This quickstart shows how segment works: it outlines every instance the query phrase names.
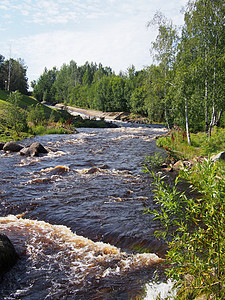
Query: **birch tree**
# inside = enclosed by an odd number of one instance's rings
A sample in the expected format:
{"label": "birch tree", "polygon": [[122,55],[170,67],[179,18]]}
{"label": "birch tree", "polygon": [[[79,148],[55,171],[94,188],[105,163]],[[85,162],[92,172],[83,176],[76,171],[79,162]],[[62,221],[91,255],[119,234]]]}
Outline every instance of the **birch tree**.
{"label": "birch tree", "polygon": [[168,111],[169,105],[167,95],[169,86],[171,82],[170,74],[171,76],[171,70],[173,69],[173,65],[175,61],[177,51],[178,35],[178,31],[177,27],[173,25],[172,21],[167,19],[161,12],[156,12],[152,20],[148,23],[147,27],[156,27],[158,31],[158,34],[155,41],[151,43],[151,48],[150,50],[154,58],[162,67],[163,77],[164,95],[163,99],[165,120],[167,124],[168,128],[170,128],[168,117]]}

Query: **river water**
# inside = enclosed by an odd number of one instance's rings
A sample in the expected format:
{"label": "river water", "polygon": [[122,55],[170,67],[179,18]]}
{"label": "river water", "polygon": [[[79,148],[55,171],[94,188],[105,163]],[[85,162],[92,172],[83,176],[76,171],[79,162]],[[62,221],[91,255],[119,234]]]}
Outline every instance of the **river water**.
{"label": "river water", "polygon": [[154,238],[153,233],[160,226],[150,214],[143,214],[146,207],[154,208],[153,195],[150,177],[141,172],[143,159],[147,155],[152,155],[159,150],[155,144],[155,137],[166,132],[164,128],[157,126],[148,127],[122,124],[120,128],[100,129],[80,129],[76,135],[46,135],[23,141],[22,144],[27,145],[37,140],[49,150],[48,154],[36,158],[22,157],[18,154],[11,154],[0,151],[0,226],[0,231],[8,236],[14,245],[19,255],[19,261],[12,270],[5,275],[0,285],[0,299],[156,299],[156,294],[163,291],[163,271],[160,265],[165,251],[164,245]]}

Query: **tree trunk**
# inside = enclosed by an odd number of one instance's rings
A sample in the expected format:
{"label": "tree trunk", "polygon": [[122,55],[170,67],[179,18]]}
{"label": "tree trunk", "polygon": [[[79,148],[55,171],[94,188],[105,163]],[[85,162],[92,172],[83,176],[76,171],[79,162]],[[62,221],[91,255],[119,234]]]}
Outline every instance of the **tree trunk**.
{"label": "tree trunk", "polygon": [[168,119],[167,110],[165,106],[165,111],[164,111],[166,123],[167,123],[167,127],[170,131],[170,127]]}
{"label": "tree trunk", "polygon": [[185,96],[185,114],[186,126],[187,140],[189,145],[191,145],[191,142],[189,129],[188,112],[188,108],[187,99]]}
{"label": "tree trunk", "polygon": [[214,64],[213,82],[213,95],[212,99],[213,97],[212,115],[208,134],[210,138],[211,136],[212,127],[215,126],[216,122],[215,117],[215,97],[216,91],[215,93],[216,89],[216,71],[217,55],[217,42],[218,40],[216,35],[215,47]]}

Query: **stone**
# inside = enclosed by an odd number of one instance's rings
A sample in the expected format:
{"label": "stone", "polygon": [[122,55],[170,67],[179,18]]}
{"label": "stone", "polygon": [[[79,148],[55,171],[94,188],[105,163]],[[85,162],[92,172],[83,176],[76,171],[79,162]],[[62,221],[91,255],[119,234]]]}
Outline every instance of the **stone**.
{"label": "stone", "polygon": [[222,152],[218,153],[218,154],[211,157],[211,160],[215,162],[216,161],[221,160],[225,160],[225,152]]}
{"label": "stone", "polygon": [[40,144],[41,143],[36,142],[32,144],[28,147],[26,147],[20,150],[20,155],[25,156],[39,156],[39,154],[45,154],[49,152]]}
{"label": "stone", "polygon": [[40,144],[41,143],[36,142],[34,143],[30,146],[31,149],[35,149],[39,152],[37,153],[42,153],[45,154],[49,152]]}
{"label": "stone", "polygon": [[0,233],[0,275],[1,275],[8,271],[16,262],[18,258],[18,256],[13,245],[9,239],[6,235]]}
{"label": "stone", "polygon": [[20,150],[20,155],[23,156],[39,156],[39,152],[34,148],[26,147]]}
{"label": "stone", "polygon": [[14,152],[18,152],[24,147],[20,145],[15,142],[7,142],[3,147],[3,149],[6,153],[6,151]]}

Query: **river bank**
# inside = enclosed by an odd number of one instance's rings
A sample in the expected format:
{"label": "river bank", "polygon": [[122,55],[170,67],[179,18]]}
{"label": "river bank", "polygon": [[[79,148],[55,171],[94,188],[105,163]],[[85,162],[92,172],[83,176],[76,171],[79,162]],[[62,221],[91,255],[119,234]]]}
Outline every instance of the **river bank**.
{"label": "river bank", "polygon": [[[225,209],[224,201],[225,181],[225,152],[220,150],[225,150],[224,138],[225,134],[225,130],[221,128],[215,128],[210,138],[203,133],[191,134],[191,139],[194,146],[188,145],[181,130],[171,132],[167,137],[159,138],[157,144],[164,148],[168,153],[170,157],[170,167],[168,171],[179,170],[179,177],[176,176],[175,183],[168,185],[160,174],[160,172],[153,175],[155,179],[154,183],[155,187],[155,200],[162,208],[158,211],[149,210],[157,219],[161,221],[163,228],[157,235],[166,240],[169,248],[166,256],[168,264],[174,267],[167,270],[169,275],[176,280],[176,285],[178,289],[179,299],[225,299],[225,290],[224,285],[225,279],[223,250],[225,243],[224,215]],[[150,167],[153,166],[154,159],[150,158],[146,165],[146,172],[151,172]],[[179,184],[185,180],[187,186],[187,190],[183,191],[179,189]]]}

